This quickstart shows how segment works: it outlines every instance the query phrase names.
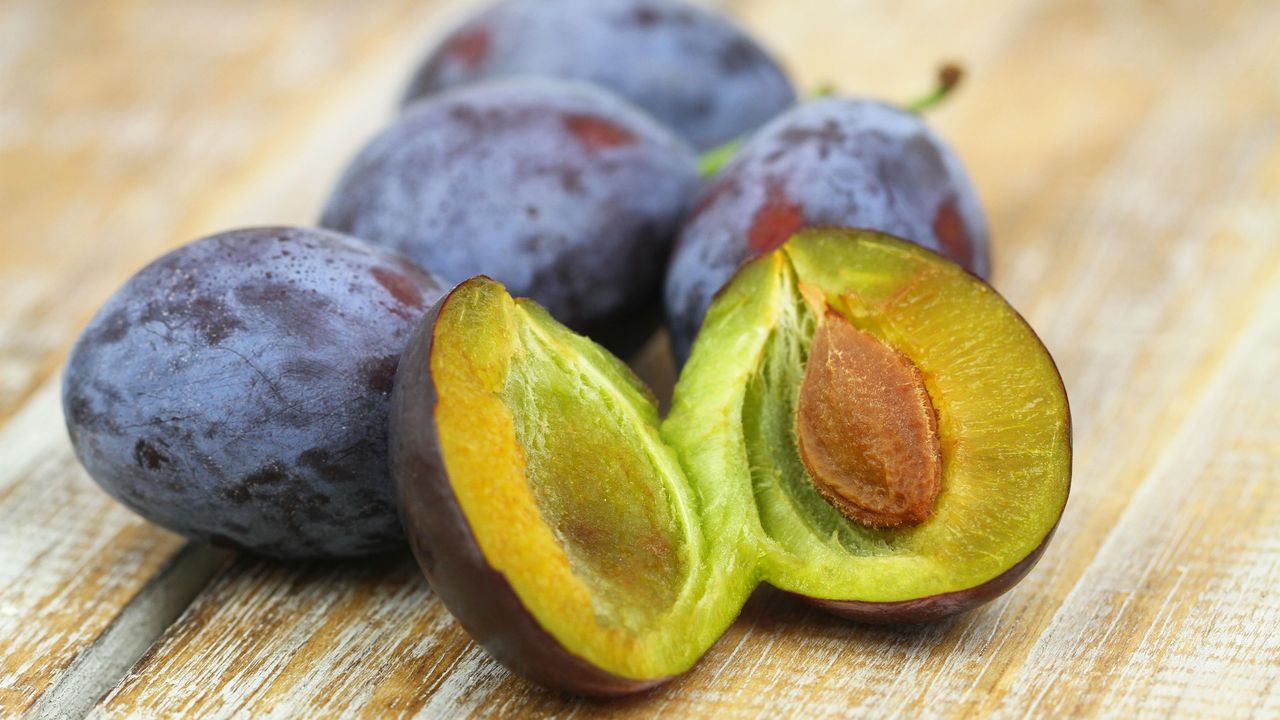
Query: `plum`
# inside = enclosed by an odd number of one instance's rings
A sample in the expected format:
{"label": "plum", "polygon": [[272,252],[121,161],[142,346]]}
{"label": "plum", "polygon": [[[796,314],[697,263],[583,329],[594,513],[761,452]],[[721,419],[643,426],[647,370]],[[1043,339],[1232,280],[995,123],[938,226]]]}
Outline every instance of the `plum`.
{"label": "plum", "polygon": [[519,295],[533,297],[562,322],[624,354],[637,347],[660,322],[660,281],[676,230],[699,184],[696,158],[690,148],[643,112],[605,90],[590,85],[543,78],[522,78],[477,84],[444,93],[410,107],[361,151],[337,184],[322,215],[321,225],[398,250],[452,284],[481,273],[498,278]]}
{"label": "plum", "polygon": [[442,292],[437,280],[399,255],[326,230],[288,227],[258,227],[215,234],[178,248],[144,267],[107,301],[80,336],[66,365],[63,390],[64,416],[77,457],[93,479],[109,493],[147,519],[191,538],[280,557],[352,556],[389,550],[404,544],[389,476],[386,442],[389,400],[399,356],[415,324]]}
{"label": "plum", "polygon": [[681,375],[663,433],[694,479],[738,478],[737,482],[702,483],[704,503],[746,506],[747,533],[760,539],[762,580],[839,614],[867,622],[921,622],[974,608],[1007,590],[1030,570],[1045,548],[1065,507],[1071,476],[1071,422],[1066,392],[1051,356],[1026,322],[989,285],[943,257],[909,242],[871,231],[820,227],[800,232],[782,247],[745,265],[714,300]]}
{"label": "plum", "polygon": [[567,330],[531,300],[513,300],[500,283],[480,276],[460,284],[438,303],[412,337],[403,357],[393,393],[391,436],[392,466],[410,544],[433,589],[462,625],[503,663],[538,682],[564,691],[593,696],[619,695],[651,688],[691,665],[734,618],[748,591],[744,575],[735,583],[706,581],[708,570],[746,564],[705,562],[702,529],[691,509],[696,505],[677,459],[660,439],[655,399],[627,367],[592,342]]}
{"label": "plum", "polygon": [[544,75],[592,82],[611,89],[647,111],[703,151],[737,138],[764,123],[793,103],[796,95],[784,71],[760,46],[723,16],[679,0],[506,0],[490,6],[447,36],[420,66],[406,94],[406,102],[453,87],[483,79],[511,75]]}
{"label": "plum", "polygon": [[959,159],[916,113],[870,100],[830,97],[802,104],[757,131],[705,189],[680,232],[667,275],[664,296],[667,325],[677,358],[684,359],[713,295],[744,261],[774,249],[802,227],[829,225],[874,229],[911,240],[939,252],[985,278],[989,268],[987,227],[979,201]]}
{"label": "plum", "polygon": [[987,284],[931,251],[870,230],[810,230],[744,266],[713,304],[676,387],[672,411],[660,424],[652,394],[620,361],[489,278],[473,278],[452,289],[414,332],[397,373],[391,412],[391,468],[411,546],[439,597],[467,630],[503,663],[542,684],[583,695],[619,695],[647,689],[685,672],[715,642],[762,580],[847,617],[876,622],[920,622],[967,610],[1010,588],[1040,557],[1063,509],[1070,481],[1070,420],[1065,391],[1052,359],[1027,324]]}

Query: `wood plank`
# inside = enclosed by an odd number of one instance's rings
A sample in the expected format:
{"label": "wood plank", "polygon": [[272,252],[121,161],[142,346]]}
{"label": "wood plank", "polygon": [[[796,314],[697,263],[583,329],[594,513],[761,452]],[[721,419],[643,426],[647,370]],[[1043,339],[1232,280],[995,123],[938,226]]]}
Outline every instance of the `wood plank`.
{"label": "wood plank", "polygon": [[[439,603],[435,602],[417,570],[405,556],[370,562],[302,565],[243,560],[219,577],[131,674],[132,683],[112,691],[103,714],[139,717],[208,717],[240,712],[257,715],[306,713],[311,716],[334,716],[357,706],[369,713],[401,711],[413,698],[423,678],[447,668],[471,644]],[[130,688],[140,684],[146,689],[140,694]],[[371,675],[384,681],[377,684],[367,682]]]}
{"label": "wood plank", "polygon": [[195,596],[232,554],[201,543],[187,543],[152,574],[138,591],[86,648],[76,653],[72,662],[63,670],[57,672],[56,679],[30,706],[25,715],[34,718],[82,718],[102,694],[112,688],[134,663],[187,607]]}
{"label": "wood plank", "polygon": [[460,3],[383,2],[375,6],[342,0],[261,4],[101,2],[54,1],[0,4],[0,86],[6,89],[0,120],[0,332],[0,680],[0,716],[29,712],[65,716],[87,707],[144,651],[217,568],[219,556],[199,547],[180,554],[182,540],[133,516],[90,482],[73,458],[61,419],[57,370],[68,346],[97,305],[131,273],[161,251],[197,236],[236,224],[307,222],[354,146],[389,113],[416,44]]}
{"label": "wood plank", "polygon": [[[1280,84],[1280,6],[1262,1],[1172,5],[1053,1],[896,4],[817,0],[801,11],[781,0],[731,2],[794,66],[805,85],[834,78],[845,88],[904,98],[939,58],[965,58],[974,79],[936,119],[967,159],[990,210],[997,246],[996,285],[1027,313],[1059,360],[1073,401],[1077,450],[1075,490],[1057,540],[1038,569],[1013,593],[977,613],[919,629],[880,630],[849,625],[766,589],[691,675],[644,697],[608,705],[575,702],[532,687],[498,667],[459,630],[404,557],[365,564],[290,566],[242,558],[220,576],[94,711],[97,716],[559,714],[767,716],[1045,714],[1273,716],[1280,712],[1280,600],[1270,588],[1280,562],[1277,419],[1280,312]],[[393,5],[286,5],[281,11],[208,5],[193,16],[161,13],[159,22],[221,25],[224,10],[234,19],[203,47],[209,65],[247,31],[255,64],[274,68],[283,56],[337,82],[318,89],[224,87],[206,103],[170,87],[157,97],[185,101],[222,121],[196,125],[208,140],[239,120],[235,143],[178,154],[194,177],[141,150],[117,193],[100,177],[74,195],[92,209],[62,221],[71,234],[95,231],[123,196],[154,235],[142,242],[118,233],[125,260],[101,248],[45,279],[38,246],[0,249],[0,415],[32,398],[0,436],[0,457],[21,446],[27,470],[0,475],[1,534],[45,500],[38,483],[76,473],[45,431],[57,423],[54,391],[40,388],[74,328],[141,255],[234,219],[302,218],[312,211],[341,159],[384,115],[366,110],[390,96],[440,7],[390,10]],[[24,168],[55,156],[59,168],[42,191],[28,190],[15,229],[83,253],[84,241],[44,229],[50,217],[64,217],[48,188],[89,183],[74,167],[87,152],[66,128],[42,140],[71,153],[18,154]],[[66,618],[90,617],[89,630],[52,655],[73,658],[175,548],[138,560],[138,540],[117,542],[115,533],[101,562],[132,577],[110,592],[101,619],[79,605]],[[319,38],[348,47],[350,62],[314,61],[281,50],[298,26],[313,52]],[[74,536],[96,512],[74,505],[62,531]],[[0,593],[0,623],[35,612]],[[0,83],[16,78],[10,58],[33,49],[0,50]],[[0,709],[9,701],[16,673],[0,663]],[[52,26],[42,10],[22,9],[24,28]],[[191,201],[183,211],[151,207],[156,196]],[[20,555],[30,566],[48,556],[49,541]],[[136,89],[138,105],[153,102],[149,78]],[[29,339],[21,333],[47,314],[52,323]],[[0,173],[0,193],[17,186],[16,174]],[[97,76],[140,66],[140,54]],[[164,128],[175,144],[190,127]],[[277,115],[267,105],[296,102]],[[87,24],[69,37],[88,40]]]}
{"label": "wood plank", "polygon": [[[1253,309],[1251,322],[1198,398],[1193,411],[1170,440],[1170,450],[1143,481],[1118,521],[1014,678],[1000,711],[1013,715],[1081,716],[1105,713],[1123,717],[1140,713],[1170,717],[1277,717],[1280,713],[1280,594],[1275,592],[1280,566],[1280,425],[1280,396],[1273,383],[1280,374],[1280,264],[1271,263],[1268,290]],[[1069,674],[1089,682],[1064,683],[1056,680]]]}
{"label": "wood plank", "polygon": [[[119,506],[94,486],[77,465],[63,432],[56,382],[46,385],[0,435],[0,608],[0,714],[11,717],[22,713],[62,676],[69,666],[116,620],[118,614],[181,546],[180,538],[156,529]],[[153,628],[153,638],[163,627]]]}

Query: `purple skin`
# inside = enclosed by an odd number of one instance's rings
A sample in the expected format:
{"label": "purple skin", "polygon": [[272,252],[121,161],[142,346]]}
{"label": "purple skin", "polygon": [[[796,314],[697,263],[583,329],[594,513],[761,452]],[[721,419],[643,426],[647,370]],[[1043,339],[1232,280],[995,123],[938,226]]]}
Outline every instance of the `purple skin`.
{"label": "purple skin", "polygon": [[203,238],[163,256],[134,275],[99,311],[74,346],[65,371],[62,404],[72,444],[84,468],[107,492],[144,517],[193,539],[288,558],[357,556],[403,547],[387,457],[388,410],[398,359],[416,323],[443,291],[437,281],[402,257],[354,239],[316,228],[248,228]]}
{"label": "purple skin", "polygon": [[938,252],[984,278],[989,271],[987,226],[978,199],[959,159],[916,113],[862,99],[830,98],[802,104],[759,130],[704,191],[678,238],[664,287],[667,324],[676,356],[683,362],[715,292],[731,277],[743,262],[774,249],[803,227],[827,225],[866,228],[894,234]]}
{"label": "purple skin", "polygon": [[755,42],[723,16],[678,0],[508,0],[492,5],[447,36],[422,63],[406,94],[406,103],[441,90],[489,78],[516,75],[541,75],[591,82],[606,87],[635,103],[704,151],[748,133],[795,103],[794,89],[780,66]]}
{"label": "purple skin", "polygon": [[632,105],[595,86],[543,78],[527,78],[475,84],[415,104],[363,149],[339,181],[323,213],[321,225],[400,251],[451,284],[483,273],[505,283],[514,295],[533,298],[568,326],[625,355],[645,340],[658,324],[661,279],[674,235],[699,184],[696,158],[688,146]]}
{"label": "purple skin", "polygon": [[538,623],[503,575],[492,567],[484,555],[452,488],[441,451],[435,412],[437,396],[430,366],[436,320],[452,296],[452,292],[434,306],[410,339],[396,378],[392,402],[390,439],[392,471],[398,494],[401,516],[418,564],[445,605],[469,633],[498,660],[517,673],[559,691],[591,697],[612,697],[638,693],[666,682],[668,677],[640,680],[621,677],[601,669],[567,649]]}

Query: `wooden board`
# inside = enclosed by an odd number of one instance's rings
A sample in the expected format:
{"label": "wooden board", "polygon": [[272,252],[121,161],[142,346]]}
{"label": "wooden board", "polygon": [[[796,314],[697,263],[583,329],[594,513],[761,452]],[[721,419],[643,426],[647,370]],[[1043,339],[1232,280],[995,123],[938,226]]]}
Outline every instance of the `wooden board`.
{"label": "wooden board", "polygon": [[414,47],[454,7],[446,3],[288,3],[230,6],[220,3],[85,3],[53,1],[0,4],[0,201],[0,569],[0,716],[90,706],[163,631],[220,564],[206,548],[179,554],[180,539],[140,520],[97,489],[76,465],[63,429],[56,372],[77,332],[104,299],[135,270],[167,248],[232,225],[308,221],[359,138],[372,132],[388,113],[400,73],[419,51]]}
{"label": "wooden board", "polygon": [[914,95],[938,59],[962,59],[972,72],[968,86],[933,118],[966,160],[987,206],[995,238],[996,284],[1027,316],[1059,360],[1072,400],[1076,450],[1074,491],[1057,538],[1039,567],[1009,595],[969,615],[923,628],[881,631],[828,618],[774,591],[758,592],[733,628],[691,674],[656,692],[615,704],[583,703],[542,691],[507,673],[470,642],[403,556],[370,563],[301,566],[210,555],[136,519],[97,491],[73,462],[58,413],[56,369],[78,327],[126,275],[163,248],[234,223],[307,221],[346,157],[386,118],[402,78],[424,43],[471,3],[347,2],[232,4],[36,3],[0,5],[0,86],[15,97],[0,110],[0,372],[0,665],[0,716],[24,712],[134,716],[556,714],[767,716],[1038,715],[1277,717],[1280,703],[1280,388],[1280,126],[1280,4],[1262,1],[1191,4],[1051,0],[897,3],[838,0],[746,0],[723,3],[783,55],[804,86],[833,80],[848,90],[899,99]]}

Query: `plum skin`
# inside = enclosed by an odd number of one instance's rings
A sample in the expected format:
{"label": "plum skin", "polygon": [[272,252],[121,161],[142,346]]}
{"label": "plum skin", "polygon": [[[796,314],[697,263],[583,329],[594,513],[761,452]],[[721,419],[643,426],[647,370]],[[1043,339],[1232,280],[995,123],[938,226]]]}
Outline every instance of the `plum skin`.
{"label": "plum skin", "polygon": [[416,560],[432,588],[467,632],[500,662],[533,681],[564,692],[591,697],[615,697],[643,691],[667,682],[669,677],[640,680],[625,678],[603,670],[573,653],[547,632],[527,610],[508,581],[488,563],[451,487],[440,446],[435,415],[437,396],[430,368],[435,322],[457,288],[434,305],[414,332],[399,363],[391,399],[390,460],[403,525]]}
{"label": "plum skin", "polygon": [[759,45],[726,18],[706,9],[674,0],[505,0],[487,8],[448,35],[424,60],[406,91],[405,103],[450,88],[494,77],[535,74],[586,81],[606,87],[638,105],[704,151],[748,133],[794,103],[796,94],[784,71]]}
{"label": "plum skin", "polygon": [[662,276],[674,237],[699,183],[695,156],[689,147],[642,112],[601,88],[545,78],[524,78],[471,85],[414,104],[361,151],[338,182],[324,210],[320,225],[400,251],[450,284],[484,273],[508,285],[514,295],[533,298],[568,326],[624,355],[637,348],[659,324]]}
{"label": "plum skin", "polygon": [[353,556],[390,550],[402,545],[386,454],[386,425],[390,392],[399,355],[413,327],[442,290],[435,279],[400,256],[332,232],[308,228],[262,227],[219,233],[180,247],[143,268],[107,301],[79,338],[67,363],[63,389],[64,414],[74,450],[91,477],[110,494],[146,518],[194,539],[287,558]]}
{"label": "plum skin", "polygon": [[679,233],[663,289],[667,324],[676,356],[683,362],[714,294],[744,262],[776,248],[801,229],[820,225],[871,229],[901,237],[944,255],[983,278],[989,274],[988,231],[980,203],[959,159],[916,113],[869,100],[834,97],[801,104],[759,130],[704,190]]}

